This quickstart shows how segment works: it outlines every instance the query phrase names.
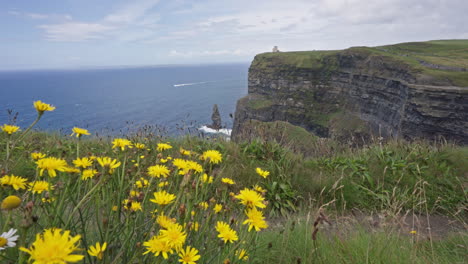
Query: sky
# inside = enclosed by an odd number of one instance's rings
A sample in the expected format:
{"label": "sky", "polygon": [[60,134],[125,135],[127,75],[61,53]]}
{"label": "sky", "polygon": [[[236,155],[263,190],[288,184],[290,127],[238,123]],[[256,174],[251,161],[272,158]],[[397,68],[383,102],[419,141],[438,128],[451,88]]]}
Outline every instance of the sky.
{"label": "sky", "polygon": [[278,46],[281,51],[342,49],[354,46],[375,46],[403,42],[439,39],[468,39],[467,0],[259,0],[14,0],[0,0],[0,70],[67,68],[183,64],[250,62],[256,54],[271,51],[273,46]]}

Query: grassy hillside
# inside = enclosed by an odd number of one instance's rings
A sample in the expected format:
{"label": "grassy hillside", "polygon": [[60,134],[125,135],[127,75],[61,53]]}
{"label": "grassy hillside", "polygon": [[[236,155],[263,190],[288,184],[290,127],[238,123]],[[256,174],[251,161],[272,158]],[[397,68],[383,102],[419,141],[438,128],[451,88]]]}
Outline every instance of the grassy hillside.
{"label": "grassy hillside", "polygon": [[405,65],[410,67],[412,74],[429,76],[442,81],[447,80],[457,86],[468,87],[468,71],[460,71],[468,68],[468,40],[435,40],[435,41],[403,43],[399,44],[374,47],[355,47],[344,50],[326,51],[302,51],[258,54],[251,67],[258,67],[263,69],[267,69],[272,66],[283,68],[291,67],[304,68],[314,70],[326,69],[327,71],[336,69],[336,61],[335,56],[341,53],[364,52],[369,56],[381,56],[386,57],[394,63],[395,60]]}
{"label": "grassy hillside", "polygon": [[[0,127],[0,197],[1,203],[0,262],[8,264],[19,263],[193,263],[355,263],[457,263],[466,258],[467,239],[466,234],[468,148],[440,143],[416,142],[378,142],[359,148],[344,146],[332,141],[314,138],[303,130],[284,123],[265,124],[264,131],[277,130],[281,133],[271,133],[268,141],[252,138],[249,142],[237,143],[221,138],[203,138],[195,137],[169,138],[156,133],[149,127],[120,138],[91,136],[86,129],[74,128],[72,136],[32,131],[31,127],[41,118],[45,111],[53,111],[55,107],[35,101],[38,118],[28,129],[6,124]],[[293,146],[305,141],[314,154],[307,159],[290,148],[281,146],[278,141],[285,146]]]}

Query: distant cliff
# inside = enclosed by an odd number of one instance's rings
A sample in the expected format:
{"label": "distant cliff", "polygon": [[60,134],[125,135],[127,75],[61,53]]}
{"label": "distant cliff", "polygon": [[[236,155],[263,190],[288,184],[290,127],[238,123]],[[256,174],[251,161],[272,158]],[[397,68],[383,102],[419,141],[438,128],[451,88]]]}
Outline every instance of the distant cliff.
{"label": "distant cliff", "polygon": [[468,54],[468,40],[448,40],[443,41],[417,42],[370,48],[366,47],[357,47],[339,51],[321,51],[264,53],[256,56],[249,69],[248,88],[248,95],[238,101],[233,128],[233,139],[237,140],[256,131],[249,120],[266,122],[285,121],[301,127],[318,136],[342,139],[354,137],[367,138],[372,135],[387,137],[401,137],[409,139],[422,138],[432,139],[441,138],[468,145]]}

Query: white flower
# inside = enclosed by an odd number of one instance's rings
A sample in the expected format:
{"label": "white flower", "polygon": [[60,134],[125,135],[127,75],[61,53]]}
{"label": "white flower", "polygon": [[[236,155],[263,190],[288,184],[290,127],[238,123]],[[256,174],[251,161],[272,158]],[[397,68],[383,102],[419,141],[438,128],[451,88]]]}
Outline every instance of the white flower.
{"label": "white flower", "polygon": [[17,230],[12,228],[7,232],[5,232],[0,235],[0,251],[5,249],[8,247],[12,247],[16,246],[16,243],[15,243],[19,236],[14,234],[18,231]]}

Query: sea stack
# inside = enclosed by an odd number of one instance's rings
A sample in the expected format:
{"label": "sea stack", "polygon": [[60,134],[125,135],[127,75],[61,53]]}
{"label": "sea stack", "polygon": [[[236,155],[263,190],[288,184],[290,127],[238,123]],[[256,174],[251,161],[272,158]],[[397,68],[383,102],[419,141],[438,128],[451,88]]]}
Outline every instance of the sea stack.
{"label": "sea stack", "polygon": [[221,121],[221,117],[218,108],[217,104],[214,104],[211,118],[212,120],[212,124],[207,126],[212,129],[218,130],[222,128]]}

